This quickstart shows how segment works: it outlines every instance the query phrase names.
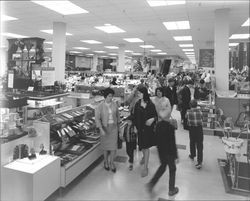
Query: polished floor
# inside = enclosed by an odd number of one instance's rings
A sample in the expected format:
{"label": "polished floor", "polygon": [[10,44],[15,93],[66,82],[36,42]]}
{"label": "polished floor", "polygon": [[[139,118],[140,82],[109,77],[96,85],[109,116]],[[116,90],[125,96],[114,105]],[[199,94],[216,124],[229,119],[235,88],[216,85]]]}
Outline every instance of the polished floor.
{"label": "polished floor", "polygon": [[[159,165],[159,162],[156,148],[152,147],[150,150],[149,173],[147,177],[143,178],[140,176],[141,168],[139,162],[141,158],[141,153],[136,150],[135,157],[134,169],[131,171],[128,170],[128,162],[123,163],[119,162],[116,163],[117,169],[116,173],[105,171],[102,162],[98,164],[87,174],[83,174],[69,185],[61,194],[57,193],[50,197],[49,199],[59,201],[102,200],[187,200],[250,200],[250,197],[239,196],[226,193],[224,187],[217,159],[226,157],[222,143],[219,137],[204,135],[204,161],[202,169],[198,170],[195,167],[196,161],[192,161],[188,158],[189,152],[188,146],[189,142],[188,132],[182,129],[180,124],[176,134],[177,145],[186,145],[186,149],[178,149],[179,159],[177,166],[176,186],[180,187],[177,195],[170,197],[168,195],[168,169],[159,181],[154,189],[154,193],[150,195],[145,188],[145,184],[148,182],[155,172]],[[127,156],[123,145],[123,149],[117,151],[117,155],[122,156]],[[173,116],[178,119],[180,118],[179,113],[175,110]],[[242,153],[246,153],[246,140],[244,146],[242,149]],[[246,157],[242,156],[237,159],[246,162]]]}

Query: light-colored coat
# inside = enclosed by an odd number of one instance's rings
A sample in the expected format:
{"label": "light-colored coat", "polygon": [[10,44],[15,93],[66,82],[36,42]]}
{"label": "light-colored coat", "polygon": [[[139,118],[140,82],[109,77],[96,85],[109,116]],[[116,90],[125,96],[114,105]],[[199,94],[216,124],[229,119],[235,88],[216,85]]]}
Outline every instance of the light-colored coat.
{"label": "light-colored coat", "polygon": [[[105,101],[103,101],[96,107],[95,112],[95,116],[96,126],[99,128],[107,127],[108,123],[109,116],[108,107],[105,103]],[[114,102],[111,103],[111,107],[114,123],[117,125],[119,125],[120,119],[118,107],[116,103]]]}

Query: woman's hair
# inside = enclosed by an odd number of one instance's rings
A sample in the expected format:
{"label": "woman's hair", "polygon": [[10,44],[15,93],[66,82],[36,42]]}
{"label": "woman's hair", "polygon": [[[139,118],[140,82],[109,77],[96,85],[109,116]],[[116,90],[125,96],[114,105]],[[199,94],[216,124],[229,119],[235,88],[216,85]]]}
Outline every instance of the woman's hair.
{"label": "woman's hair", "polygon": [[160,91],[162,94],[163,96],[163,88],[161,87],[157,87],[155,91],[155,96],[157,96],[157,91]]}
{"label": "woman's hair", "polygon": [[205,83],[204,79],[201,79],[200,82],[200,84],[204,84]]}
{"label": "woman's hair", "polygon": [[113,94],[115,94],[114,90],[109,87],[110,88],[107,88],[103,90],[103,95],[105,99],[109,94],[115,95]]}
{"label": "woman's hair", "polygon": [[150,97],[148,93],[148,91],[146,87],[138,87],[137,90],[143,94],[143,99],[145,102],[149,102],[150,101]]}

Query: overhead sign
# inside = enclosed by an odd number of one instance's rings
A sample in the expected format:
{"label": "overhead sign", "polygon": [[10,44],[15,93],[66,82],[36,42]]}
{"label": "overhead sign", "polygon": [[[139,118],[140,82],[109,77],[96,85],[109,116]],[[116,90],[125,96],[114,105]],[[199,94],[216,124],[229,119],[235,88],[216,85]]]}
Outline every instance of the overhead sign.
{"label": "overhead sign", "polygon": [[199,67],[214,67],[214,49],[200,49],[199,52]]}

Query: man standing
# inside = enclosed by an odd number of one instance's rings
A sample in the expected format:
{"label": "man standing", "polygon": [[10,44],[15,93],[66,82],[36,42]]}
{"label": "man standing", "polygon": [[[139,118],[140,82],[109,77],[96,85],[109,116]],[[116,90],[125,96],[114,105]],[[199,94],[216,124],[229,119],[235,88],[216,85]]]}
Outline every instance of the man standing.
{"label": "man standing", "polygon": [[177,100],[177,94],[175,84],[175,79],[173,78],[169,78],[168,82],[168,86],[164,86],[163,89],[163,96],[167,97],[169,99],[171,106],[172,110],[174,105],[177,105],[178,101]]}

